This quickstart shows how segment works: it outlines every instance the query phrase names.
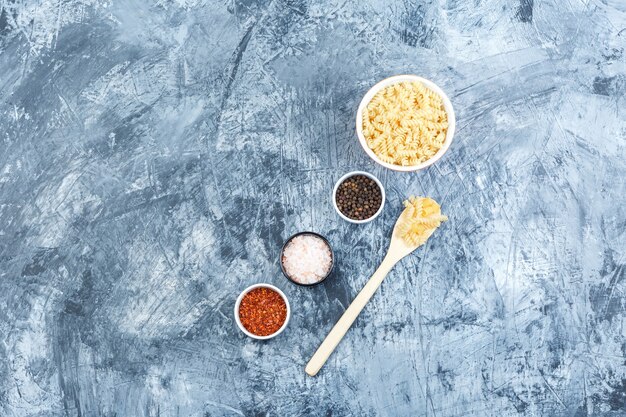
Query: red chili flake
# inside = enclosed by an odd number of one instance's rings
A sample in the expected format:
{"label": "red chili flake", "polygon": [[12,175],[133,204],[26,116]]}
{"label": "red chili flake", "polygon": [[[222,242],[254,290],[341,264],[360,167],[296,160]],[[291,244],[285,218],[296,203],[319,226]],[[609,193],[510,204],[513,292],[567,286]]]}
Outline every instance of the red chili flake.
{"label": "red chili flake", "polygon": [[248,331],[257,336],[267,336],[273,334],[279,330],[286,320],[287,312],[285,301],[279,293],[269,288],[264,287],[260,287],[252,290],[245,295],[240,303],[239,312],[239,317],[242,324]]}

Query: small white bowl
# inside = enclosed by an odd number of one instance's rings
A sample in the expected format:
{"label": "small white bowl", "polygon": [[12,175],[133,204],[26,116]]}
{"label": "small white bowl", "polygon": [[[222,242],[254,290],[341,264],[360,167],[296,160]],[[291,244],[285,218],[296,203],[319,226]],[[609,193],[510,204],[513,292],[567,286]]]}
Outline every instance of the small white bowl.
{"label": "small white bowl", "polygon": [[[413,75],[397,75],[385,79],[379,82],[368,91],[363,98],[358,108],[356,118],[356,129],[360,144],[371,159],[377,163],[389,169],[404,172],[411,172],[423,169],[431,165],[440,159],[448,149],[452,141],[455,130],[455,114],[451,102],[441,88],[431,81],[421,77]],[[428,160],[417,165],[409,166],[394,165],[383,161],[370,149],[363,134],[362,115],[364,109],[375,95],[381,90],[391,85],[401,82],[417,82],[421,83],[441,97],[448,116],[448,127],[445,140],[443,145],[435,155]]]}
{"label": "small white bowl", "polygon": [[[384,207],[385,201],[385,190],[382,184],[377,177],[367,172],[361,171],[353,171],[346,174],[339,179],[335,184],[331,198],[332,198],[333,205],[337,213],[345,220],[349,222],[357,224],[361,224],[369,222],[375,219],[382,211]],[[381,205],[376,213],[372,217],[362,220],[358,220],[352,219],[344,215],[339,209],[336,202],[336,194],[339,186],[344,180],[356,175],[363,175],[375,181],[381,191]]]}
{"label": "small white bowl", "polygon": [[[270,284],[264,283],[260,283],[249,286],[239,296],[236,301],[234,309],[235,320],[240,330],[249,337],[259,340],[266,340],[274,337],[281,333],[286,327],[290,319],[291,313],[289,301],[284,293],[280,289]],[[242,324],[239,317],[239,309],[242,299],[247,293],[256,288],[262,288],[262,287],[271,289],[279,293],[285,302],[287,311],[285,321],[279,330],[271,335],[261,336],[256,335],[248,331]]]}

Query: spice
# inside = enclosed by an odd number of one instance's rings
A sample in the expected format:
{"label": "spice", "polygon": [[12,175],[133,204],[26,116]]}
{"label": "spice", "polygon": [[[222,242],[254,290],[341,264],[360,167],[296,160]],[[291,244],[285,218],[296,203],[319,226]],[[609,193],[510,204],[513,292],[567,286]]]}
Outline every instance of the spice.
{"label": "spice", "polygon": [[382,203],[382,193],[380,188],[374,180],[364,175],[359,174],[350,177],[343,181],[339,186],[336,193],[335,198],[337,206],[342,214],[351,219],[356,220],[365,220],[375,215],[378,211]]}
{"label": "spice", "polygon": [[283,269],[288,277],[299,284],[308,285],[316,284],[326,278],[332,267],[332,252],[327,242],[323,239],[313,234],[309,234],[305,233],[294,237],[287,243],[283,251],[281,258]]}
{"label": "spice", "polygon": [[259,287],[248,292],[242,299],[239,308],[239,316],[242,326],[251,333],[258,336],[267,336],[276,333],[282,326],[285,322],[287,314],[286,302],[279,293],[269,288],[263,287]]}

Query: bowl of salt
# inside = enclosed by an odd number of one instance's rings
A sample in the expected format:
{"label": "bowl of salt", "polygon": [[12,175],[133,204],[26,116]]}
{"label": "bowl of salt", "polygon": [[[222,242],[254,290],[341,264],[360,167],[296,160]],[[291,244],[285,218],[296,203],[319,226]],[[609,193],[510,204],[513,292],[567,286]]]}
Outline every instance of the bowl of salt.
{"label": "bowl of salt", "polygon": [[316,285],[324,281],[332,272],[334,265],[334,254],[328,240],[324,237],[314,232],[305,231],[295,234],[287,239],[281,250],[280,261],[281,269],[286,278],[297,285],[306,286],[311,286]]}

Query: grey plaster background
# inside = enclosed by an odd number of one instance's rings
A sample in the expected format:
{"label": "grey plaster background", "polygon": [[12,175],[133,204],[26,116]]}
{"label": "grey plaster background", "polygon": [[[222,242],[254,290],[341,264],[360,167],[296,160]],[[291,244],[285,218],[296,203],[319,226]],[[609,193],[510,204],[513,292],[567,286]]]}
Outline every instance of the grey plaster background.
{"label": "grey plaster background", "polygon": [[[626,113],[626,3],[620,0],[472,1],[255,1],[1,0],[0,9],[0,416],[626,416]],[[371,163],[358,145],[353,125],[358,100],[377,80],[399,73],[414,73],[433,79],[449,93],[457,112],[458,132],[449,153],[435,166],[416,174],[391,173]],[[304,363],[382,258],[402,200],[411,193],[436,197],[450,219],[427,245],[395,269],[317,378],[306,377]],[[287,332],[266,344],[249,340],[235,328],[232,304],[242,288],[262,280],[286,290],[294,313]],[[327,235],[340,259],[336,275],[323,285],[310,289],[295,287],[280,275],[277,255],[284,238],[307,228]],[[351,169],[367,169],[379,176],[388,189],[387,207],[381,218],[365,226],[348,225],[335,215],[328,196],[335,179]]]}

